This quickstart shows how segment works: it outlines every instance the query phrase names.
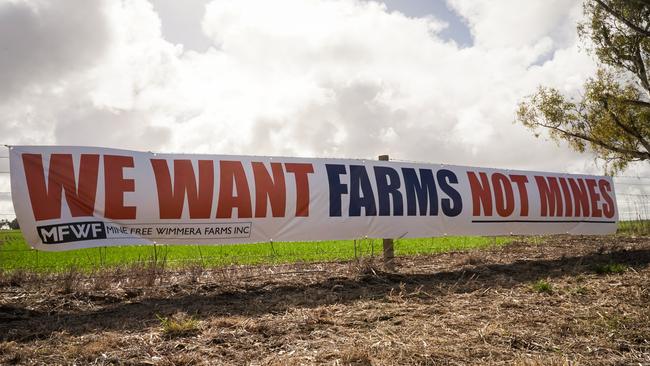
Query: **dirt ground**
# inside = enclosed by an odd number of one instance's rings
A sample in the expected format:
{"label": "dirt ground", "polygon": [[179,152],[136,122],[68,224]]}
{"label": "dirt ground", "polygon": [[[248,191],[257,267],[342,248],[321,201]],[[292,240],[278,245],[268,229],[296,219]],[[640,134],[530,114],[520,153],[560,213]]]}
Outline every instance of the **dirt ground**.
{"label": "dirt ground", "polygon": [[395,273],[382,272],[380,263],[337,263],[244,267],[234,267],[208,271],[196,265],[181,272],[145,268],[98,273],[89,278],[74,272],[47,278],[21,273],[0,278],[0,364],[144,364],[148,365],[221,364],[442,365],[489,364],[551,365],[650,365],[650,237],[555,237],[516,242],[506,247],[426,256],[398,258]]}

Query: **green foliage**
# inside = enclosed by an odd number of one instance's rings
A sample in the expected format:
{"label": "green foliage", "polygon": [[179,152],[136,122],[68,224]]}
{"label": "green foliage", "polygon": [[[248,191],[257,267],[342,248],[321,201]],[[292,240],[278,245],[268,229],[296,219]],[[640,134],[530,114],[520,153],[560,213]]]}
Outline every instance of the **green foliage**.
{"label": "green foliage", "polygon": [[553,293],[553,289],[552,284],[545,280],[541,279],[532,284],[532,289],[537,292],[542,293],[551,294]]}
{"label": "green foliage", "polygon": [[584,11],[589,21],[578,25],[578,32],[585,42],[593,45],[591,50],[602,64],[596,75],[585,83],[583,95],[579,98],[573,98],[563,95],[558,89],[541,86],[536,93],[527,97],[518,105],[517,120],[539,136],[541,130],[546,130],[554,140],[566,140],[577,151],[584,152],[588,147],[607,163],[606,169],[611,173],[624,169],[629,162],[650,160],[650,75],[647,70],[650,65],[650,2],[643,0],[590,0],[585,3]]}
{"label": "green foliage", "polygon": [[189,336],[197,334],[200,330],[199,325],[200,325],[199,321],[183,313],[178,313],[171,317],[163,317],[156,315],[161,324],[162,332],[163,336],[170,338]]}
{"label": "green foliage", "polygon": [[578,33],[584,41],[591,41],[593,51],[602,64],[618,69],[627,71],[632,74],[646,91],[650,89],[647,72],[648,58],[650,51],[650,3],[646,0],[591,0],[584,3],[584,12],[588,20],[578,25]]}
{"label": "green foliage", "polygon": [[624,265],[619,263],[611,263],[609,264],[599,265],[594,267],[594,271],[599,274],[617,274],[625,272],[627,270],[627,266]]}

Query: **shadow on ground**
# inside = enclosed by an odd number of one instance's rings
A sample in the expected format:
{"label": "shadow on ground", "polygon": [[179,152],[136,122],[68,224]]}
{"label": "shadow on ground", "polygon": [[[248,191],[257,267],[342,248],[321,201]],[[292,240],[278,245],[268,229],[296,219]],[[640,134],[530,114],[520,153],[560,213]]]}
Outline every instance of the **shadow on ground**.
{"label": "shadow on ground", "polygon": [[[214,284],[182,285],[163,293],[134,295],[131,299],[107,295],[99,296],[88,293],[51,294],[71,300],[58,302],[56,306],[44,311],[30,310],[28,306],[4,299],[5,304],[0,304],[0,340],[23,342],[54,336],[56,332],[78,335],[100,331],[133,331],[160,324],[155,315],[166,315],[181,311],[200,318],[241,315],[250,317],[282,313],[292,309],[304,307],[310,308],[335,304],[343,304],[361,300],[383,301],[394,291],[420,291],[428,294],[431,301],[449,294],[464,293],[488,289],[507,289],[538,280],[593,273],[596,266],[609,263],[618,263],[639,269],[647,266],[650,262],[650,249],[630,250],[618,250],[607,253],[594,253],[578,256],[549,259],[517,260],[507,263],[466,264],[456,270],[434,272],[428,269],[409,274],[387,273],[372,269],[350,276],[344,276],[321,278],[314,281],[299,277],[289,281],[273,279],[264,282],[239,286],[223,286]],[[418,271],[417,265],[426,264],[426,257],[421,257],[411,270]],[[71,305],[72,300],[89,305],[82,307]],[[403,258],[401,265],[405,267],[411,265]]]}

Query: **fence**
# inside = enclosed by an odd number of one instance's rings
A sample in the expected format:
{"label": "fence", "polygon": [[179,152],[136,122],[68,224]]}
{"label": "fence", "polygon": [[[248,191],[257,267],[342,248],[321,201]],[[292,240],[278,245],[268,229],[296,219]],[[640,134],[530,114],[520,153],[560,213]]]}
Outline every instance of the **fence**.
{"label": "fence", "polygon": [[[145,266],[162,264],[167,267],[181,267],[197,265],[206,268],[239,265],[344,261],[366,259],[382,259],[383,251],[383,239],[372,239],[308,242],[267,243],[214,246],[185,245],[181,246],[167,245],[92,248],[63,252],[42,252],[28,248],[19,231],[0,231],[0,270],[28,269],[49,272],[63,271],[72,267],[92,271],[97,269],[136,265]],[[426,254],[503,245],[516,239],[512,237],[441,237],[439,238],[409,239],[394,240],[396,256]]]}
{"label": "fence", "polygon": [[[382,257],[386,243],[380,239],[375,239],[298,243],[269,243],[222,246],[184,246],[118,247],[84,249],[73,252],[51,253],[38,252],[27,247],[19,232],[0,231],[0,270],[10,270],[26,268],[48,271],[77,267],[91,270],[122,265],[144,265],[154,263],[163,263],[167,266],[175,266],[196,264],[206,267],[221,266],[235,264],[248,264],[329,261]],[[616,188],[621,225],[625,230],[647,232],[650,228],[650,176],[615,176],[614,180]],[[457,250],[503,244],[509,242],[512,238],[446,237],[442,238],[414,239],[395,240],[395,255],[434,253],[442,251]],[[0,155],[0,220],[10,220],[14,218],[9,181],[8,157]]]}

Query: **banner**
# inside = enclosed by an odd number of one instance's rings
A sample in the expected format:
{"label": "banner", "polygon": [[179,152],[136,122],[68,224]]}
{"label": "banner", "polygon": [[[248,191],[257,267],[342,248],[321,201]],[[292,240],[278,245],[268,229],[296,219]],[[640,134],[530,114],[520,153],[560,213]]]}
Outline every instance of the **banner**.
{"label": "banner", "polygon": [[36,249],[54,251],[103,246],[153,244],[222,244],[279,241],[305,241],[371,238],[404,238],[454,235],[567,234],[606,234],[616,232],[618,215],[612,179],[608,177],[385,161],[250,156],[165,154],[89,147],[43,146],[15,146],[10,148],[12,198],[19,223],[28,243]]}

